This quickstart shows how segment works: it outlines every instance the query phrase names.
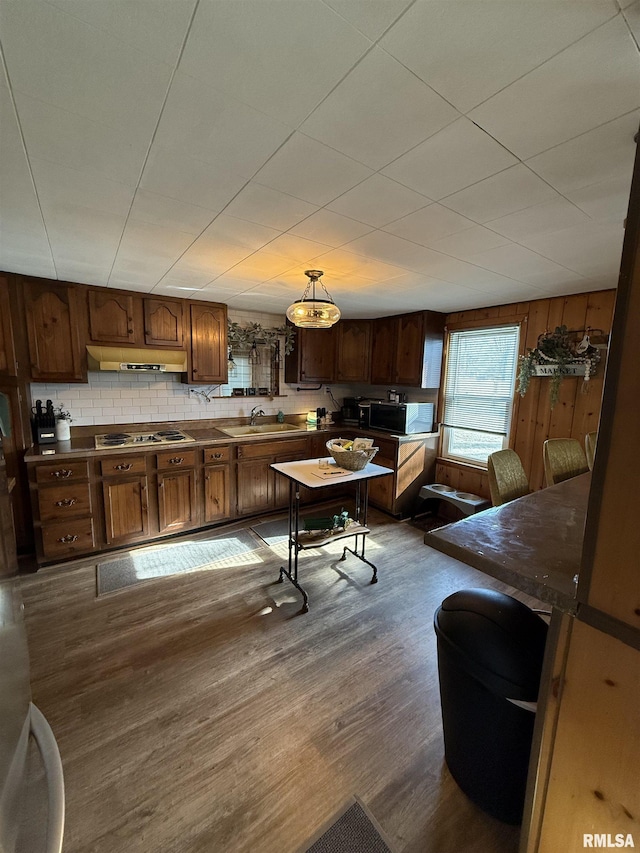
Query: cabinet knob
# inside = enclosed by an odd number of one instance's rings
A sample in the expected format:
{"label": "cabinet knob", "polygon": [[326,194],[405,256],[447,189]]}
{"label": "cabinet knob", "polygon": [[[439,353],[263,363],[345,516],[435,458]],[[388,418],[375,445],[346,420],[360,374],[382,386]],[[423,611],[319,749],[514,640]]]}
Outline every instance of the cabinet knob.
{"label": "cabinet knob", "polygon": [[57,478],[67,478],[71,477],[73,472],[68,469],[61,469],[51,472],[51,476]]}
{"label": "cabinet knob", "polygon": [[167,461],[171,464],[181,464],[185,461],[183,457],[174,457],[170,459]]}
{"label": "cabinet knob", "polygon": [[192,372],[194,375],[198,373],[198,372],[197,368],[193,367],[192,370]]}
{"label": "cabinet knob", "polygon": [[222,457],[222,453],[217,452],[219,453],[213,453],[213,458],[218,459]]}
{"label": "cabinet knob", "polygon": [[69,507],[74,505],[78,501],[74,498],[66,498],[55,502],[55,505],[59,507]]}
{"label": "cabinet knob", "polygon": [[66,544],[74,542],[78,540],[78,536],[69,534],[59,538],[58,539],[57,541],[61,543]]}
{"label": "cabinet knob", "polygon": [[133,464],[131,463],[120,463],[122,464],[115,465],[113,466],[115,470],[122,471],[126,471],[130,470],[133,466]]}

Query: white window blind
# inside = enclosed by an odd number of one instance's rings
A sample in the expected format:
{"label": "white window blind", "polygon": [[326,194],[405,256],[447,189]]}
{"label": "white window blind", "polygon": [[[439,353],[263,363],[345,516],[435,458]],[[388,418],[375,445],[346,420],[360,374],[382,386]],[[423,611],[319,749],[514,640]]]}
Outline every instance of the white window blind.
{"label": "white window blind", "polygon": [[509,431],[515,384],[519,338],[519,326],[507,326],[455,331],[450,333],[449,338],[444,401],[444,425],[450,434],[462,439],[462,435],[453,431],[462,430],[485,434],[486,440],[484,444],[479,435],[475,442],[476,448],[468,453],[459,452],[460,456],[486,462],[487,454],[484,450],[500,449]]}

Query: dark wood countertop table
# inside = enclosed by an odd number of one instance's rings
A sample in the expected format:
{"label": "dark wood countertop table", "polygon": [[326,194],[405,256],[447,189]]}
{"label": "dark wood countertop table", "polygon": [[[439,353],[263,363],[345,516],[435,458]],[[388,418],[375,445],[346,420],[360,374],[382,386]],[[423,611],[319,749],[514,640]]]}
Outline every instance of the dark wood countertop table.
{"label": "dark wood countertop table", "polygon": [[576,594],[591,476],[587,473],[497,507],[492,508],[426,534],[424,540],[426,544],[522,591],[550,604],[567,613],[576,613]]}

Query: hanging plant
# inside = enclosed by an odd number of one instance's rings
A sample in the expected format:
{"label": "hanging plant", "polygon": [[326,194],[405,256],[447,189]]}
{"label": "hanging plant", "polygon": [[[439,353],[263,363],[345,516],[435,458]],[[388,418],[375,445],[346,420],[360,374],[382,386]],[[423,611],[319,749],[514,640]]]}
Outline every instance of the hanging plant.
{"label": "hanging plant", "polygon": [[568,331],[566,325],[555,327],[554,332],[546,332],[538,337],[537,346],[519,359],[518,392],[522,397],[526,394],[533,376],[549,376],[551,380],[549,390],[551,409],[555,407],[563,379],[568,376],[582,375],[585,384],[595,372],[600,356],[598,349],[592,345],[587,331],[579,341],[575,338],[577,333]]}
{"label": "hanging plant", "polygon": [[243,327],[238,322],[228,321],[228,340],[229,346],[237,351],[250,351],[253,347],[262,346],[267,346],[277,349],[281,339],[284,339],[284,351],[287,355],[293,350],[295,335],[295,329],[286,325],[278,327],[263,327],[258,323],[251,323]]}

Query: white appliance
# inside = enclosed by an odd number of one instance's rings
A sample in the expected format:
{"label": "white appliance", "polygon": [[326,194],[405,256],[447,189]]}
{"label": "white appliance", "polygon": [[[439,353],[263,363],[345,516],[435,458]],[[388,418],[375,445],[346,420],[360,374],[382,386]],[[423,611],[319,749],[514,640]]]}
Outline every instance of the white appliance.
{"label": "white appliance", "polygon": [[106,449],[116,447],[124,447],[191,443],[195,441],[193,437],[183,431],[174,429],[168,429],[155,432],[137,432],[131,433],[117,432],[99,435],[95,435],[95,449]]}
{"label": "white appliance", "polygon": [[10,577],[0,580],[0,853],[61,853],[64,827],[65,802],[63,773],[59,750],[53,733],[44,716],[31,701],[29,674],[29,661],[22,602],[16,581]]}

